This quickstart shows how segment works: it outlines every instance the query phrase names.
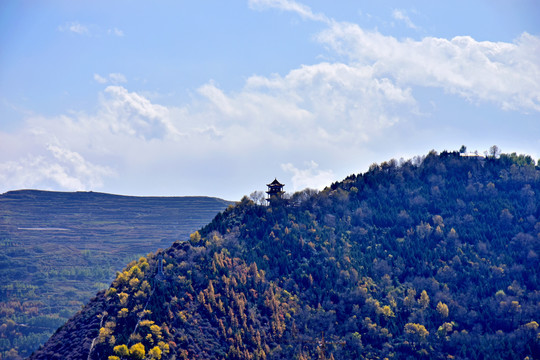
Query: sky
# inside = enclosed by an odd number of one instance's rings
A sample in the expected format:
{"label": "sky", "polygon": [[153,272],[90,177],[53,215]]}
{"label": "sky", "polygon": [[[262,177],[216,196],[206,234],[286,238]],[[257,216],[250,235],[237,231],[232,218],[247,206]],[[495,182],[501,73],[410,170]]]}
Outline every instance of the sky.
{"label": "sky", "polygon": [[96,191],[127,195],[179,196],[200,195],[236,200],[255,191],[266,191],[266,184],[277,178],[289,193],[307,188],[321,189],[352,174],[366,172],[370,165],[394,159],[408,159],[434,151],[466,149],[482,154],[495,144],[504,152],[540,157],[540,1],[534,0],[379,1],[207,0],[203,1],[159,0],[151,2],[139,0],[52,1],[6,0],[0,2],[0,193],[20,189],[68,191]]}

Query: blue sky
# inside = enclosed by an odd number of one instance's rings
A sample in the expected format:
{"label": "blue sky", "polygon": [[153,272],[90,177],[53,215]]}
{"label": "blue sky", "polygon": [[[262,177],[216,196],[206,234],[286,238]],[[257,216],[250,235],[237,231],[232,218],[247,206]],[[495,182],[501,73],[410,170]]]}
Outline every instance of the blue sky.
{"label": "blue sky", "polygon": [[471,151],[483,152],[496,143],[504,152],[518,152],[540,158],[540,3],[534,0],[438,1],[298,1],[284,0],[212,1],[7,1],[0,2],[0,192],[24,188],[59,190],[89,190],[134,195],[210,195],[235,200],[256,190],[265,190],[265,184],[277,177],[289,191],[323,187],[348,175],[366,171],[371,163],[426,154],[430,150],[458,150],[463,143]]}

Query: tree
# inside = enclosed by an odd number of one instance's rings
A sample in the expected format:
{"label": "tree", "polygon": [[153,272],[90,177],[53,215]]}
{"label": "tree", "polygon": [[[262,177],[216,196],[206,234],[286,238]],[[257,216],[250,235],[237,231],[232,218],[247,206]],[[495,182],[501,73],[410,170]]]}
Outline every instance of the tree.
{"label": "tree", "polygon": [[122,292],[118,294],[120,305],[126,305],[128,301],[129,295],[130,294]]}
{"label": "tree", "polygon": [[409,335],[410,339],[414,341],[415,342],[424,341],[427,337],[429,334],[424,325],[419,324],[415,323],[407,323],[404,328],[405,333]]}
{"label": "tree", "polygon": [[156,346],[150,350],[149,353],[151,359],[157,359],[157,360],[161,359],[162,353],[161,349],[157,346]]}
{"label": "tree", "polygon": [[158,325],[152,325],[151,324],[150,329],[152,333],[157,339],[161,339],[162,336],[161,329]]}
{"label": "tree", "polygon": [[408,289],[407,291],[407,295],[404,299],[404,305],[411,310],[414,306],[416,293],[416,290],[412,289]]}
{"label": "tree", "polygon": [[198,244],[201,240],[201,236],[199,232],[197,231],[196,231],[190,235],[190,241],[193,245]]}
{"label": "tree", "polygon": [[499,149],[497,145],[494,145],[490,147],[489,151],[489,155],[493,158],[499,158],[500,154],[501,154],[501,150]]}
{"label": "tree", "polygon": [[132,358],[141,360],[145,358],[145,354],[146,354],[144,345],[140,343],[136,343],[138,344],[134,344],[129,350],[130,354]]}
{"label": "tree", "polygon": [[98,343],[102,343],[106,341],[113,333],[113,330],[107,327],[102,327],[101,329],[100,327],[99,334]]}
{"label": "tree", "polygon": [[421,309],[425,309],[429,306],[430,300],[430,299],[426,291],[424,289],[421,293],[420,299],[418,301],[419,305],[423,308]]}
{"label": "tree", "polygon": [[119,318],[123,318],[127,317],[128,313],[129,315],[129,310],[127,308],[123,308],[118,312],[117,317]]}
{"label": "tree", "polygon": [[261,205],[265,205],[266,201],[266,197],[264,192],[262,191],[255,191],[251,193],[249,197],[255,204]]}
{"label": "tree", "polygon": [[437,311],[443,318],[447,318],[449,314],[449,310],[447,305],[446,304],[439,301],[437,305]]}
{"label": "tree", "polygon": [[129,355],[129,351],[127,346],[124,344],[116,346],[115,346],[113,350],[114,350],[115,354],[119,355],[121,357],[127,356]]}

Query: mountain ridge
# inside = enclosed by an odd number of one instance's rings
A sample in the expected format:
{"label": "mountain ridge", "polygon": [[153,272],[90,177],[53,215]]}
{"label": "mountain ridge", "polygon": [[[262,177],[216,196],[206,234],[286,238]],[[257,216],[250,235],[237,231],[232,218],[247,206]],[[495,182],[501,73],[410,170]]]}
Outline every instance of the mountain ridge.
{"label": "mountain ridge", "polygon": [[175,199],[204,198],[215,199],[231,203],[232,201],[213,196],[197,195],[183,195],[179,196],[163,195],[134,195],[118,194],[96,191],[62,191],[52,190],[30,189],[19,189],[15,190],[10,190],[0,194],[0,196],[23,195],[44,195],[48,194],[53,195],[66,195],[71,196],[75,195],[103,197],[131,198],[168,199]]}

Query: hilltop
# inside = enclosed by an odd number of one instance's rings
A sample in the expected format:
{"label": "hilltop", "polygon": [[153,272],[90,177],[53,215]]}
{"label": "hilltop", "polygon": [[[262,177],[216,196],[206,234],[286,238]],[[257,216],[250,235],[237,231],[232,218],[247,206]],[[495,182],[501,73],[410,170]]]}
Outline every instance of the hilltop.
{"label": "hilltop", "polygon": [[[203,197],[131,197],[92,192],[56,192],[32,190],[10,191],[0,195],[0,328],[0,355],[6,356],[11,349],[15,350],[22,356],[28,356],[49,338],[53,332],[73,315],[101,289],[107,288],[115,276],[115,272],[120,270],[130,261],[159,248],[165,248],[209,222],[218,212],[224,210],[231,202],[215,198]],[[15,352],[11,350],[11,355],[16,358]]]}
{"label": "hilltop", "polygon": [[393,161],[372,165],[367,173],[350,176],[320,192],[306,190],[264,207],[246,197],[214,218],[210,224],[169,248],[131,262],[106,291],[101,292],[57,332],[31,359],[300,359],[332,358],[341,359],[468,359],[472,358],[511,359],[536,358],[540,352],[540,258],[540,169],[531,157],[513,154],[473,157],[447,151],[405,161]]}

